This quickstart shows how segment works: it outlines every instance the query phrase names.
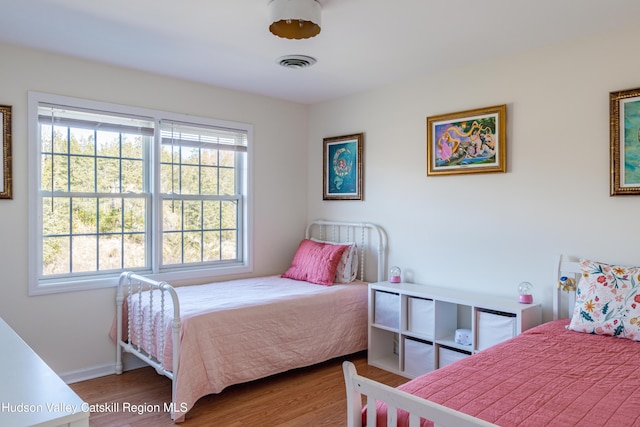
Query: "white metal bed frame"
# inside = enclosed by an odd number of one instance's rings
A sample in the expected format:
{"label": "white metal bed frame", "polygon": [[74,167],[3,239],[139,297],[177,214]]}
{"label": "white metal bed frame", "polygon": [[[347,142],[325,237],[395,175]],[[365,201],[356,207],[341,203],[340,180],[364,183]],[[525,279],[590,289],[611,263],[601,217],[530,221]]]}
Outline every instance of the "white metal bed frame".
{"label": "white metal bed frame", "polygon": [[[431,420],[435,427],[482,427],[495,426],[493,424],[466,414],[388,386],[359,375],[353,363],[345,360],[343,367],[347,397],[347,427],[360,427],[362,423],[362,397],[366,396],[366,427],[376,427],[376,401],[387,402],[387,427],[397,427],[398,410],[403,410],[409,413],[409,427],[419,427],[421,419]],[[573,278],[577,283],[581,273],[580,265],[578,261],[561,256],[558,265],[556,282],[564,276]],[[571,293],[567,299],[566,304],[561,303],[563,291],[558,287],[554,293],[553,314],[555,320],[566,313],[561,309],[565,306],[570,317],[575,301],[575,294]]]}
{"label": "white metal bed frame", "polygon": [[[172,393],[171,406],[176,409],[180,408],[176,399],[176,380],[179,369],[181,316],[179,300],[175,289],[165,281],[159,282],[131,272],[123,272],[120,277],[116,297],[116,360],[115,369],[117,375],[123,372],[122,352],[131,353],[151,366],[160,374],[172,379]],[[161,353],[156,357],[143,349],[140,344],[140,337],[136,345],[123,338],[123,306],[126,298],[135,298],[141,304],[143,300],[151,307],[158,303],[162,314],[160,318],[162,323],[160,329],[165,330],[164,320],[166,292],[171,299],[173,308],[172,323],[172,366],[168,367],[164,365],[164,354],[165,336],[161,333],[160,340]],[[377,269],[377,281],[384,281],[386,272],[387,238],[383,229],[377,224],[339,221],[314,220],[307,225],[304,238],[318,237],[316,238],[333,242],[356,242],[359,252],[359,279],[365,280],[365,255],[370,252],[374,243]],[[142,315],[134,319],[129,309],[128,314],[127,337],[135,336],[141,337],[144,329]],[[152,290],[160,290],[160,302],[153,302],[153,292],[145,292]],[[147,331],[153,330],[153,324],[149,324]],[[152,323],[154,316],[149,316]]]}

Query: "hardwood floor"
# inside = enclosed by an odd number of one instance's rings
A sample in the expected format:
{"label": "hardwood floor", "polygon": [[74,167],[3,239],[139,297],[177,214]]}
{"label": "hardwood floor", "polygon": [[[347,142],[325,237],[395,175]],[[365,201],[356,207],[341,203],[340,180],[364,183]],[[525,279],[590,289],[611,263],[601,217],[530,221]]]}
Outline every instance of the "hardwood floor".
{"label": "hardwood floor", "polygon": [[[219,394],[202,397],[187,414],[184,426],[221,426],[225,427],[256,426],[286,426],[290,427],[309,426],[346,426],[346,396],[341,365],[343,360],[352,360],[360,374],[391,386],[396,386],[406,382],[406,378],[367,365],[366,353],[359,353],[310,367],[291,371],[264,379],[229,387]],[[171,385],[169,379],[156,373],[151,367],[128,371],[121,375],[112,375],[69,385],[81,398],[101,412],[91,412],[90,427],[153,427],[174,426],[169,414],[162,409],[171,398]],[[125,404],[141,411],[122,410]],[[159,411],[146,411],[160,407]],[[142,405],[137,408],[132,405]]]}

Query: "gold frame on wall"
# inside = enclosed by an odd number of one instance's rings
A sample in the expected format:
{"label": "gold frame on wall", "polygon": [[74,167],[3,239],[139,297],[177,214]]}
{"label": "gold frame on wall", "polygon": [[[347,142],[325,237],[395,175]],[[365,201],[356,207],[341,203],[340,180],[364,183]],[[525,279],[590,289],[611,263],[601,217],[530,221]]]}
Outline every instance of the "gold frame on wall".
{"label": "gold frame on wall", "polygon": [[453,113],[427,117],[427,175],[443,175],[498,172],[506,172],[506,104],[495,106]]}
{"label": "gold frame on wall", "polygon": [[2,157],[0,160],[0,175],[3,176],[0,189],[0,199],[12,199],[12,168],[11,139],[12,107],[10,106],[0,105],[0,120],[2,123],[2,133],[0,143],[2,147]]}
{"label": "gold frame on wall", "polygon": [[623,195],[640,195],[640,88],[621,91],[610,92],[610,196]]}
{"label": "gold frame on wall", "polygon": [[363,147],[364,133],[325,138],[323,140],[323,200],[363,200]]}

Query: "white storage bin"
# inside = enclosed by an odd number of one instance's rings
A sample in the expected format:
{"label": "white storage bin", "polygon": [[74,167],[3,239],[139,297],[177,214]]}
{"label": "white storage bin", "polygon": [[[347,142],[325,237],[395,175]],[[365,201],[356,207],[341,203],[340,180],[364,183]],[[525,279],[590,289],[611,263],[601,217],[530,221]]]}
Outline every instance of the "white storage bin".
{"label": "white storage bin", "polygon": [[443,347],[439,347],[439,369],[454,362],[465,358],[470,355],[467,353]]}
{"label": "white storage bin", "polygon": [[382,291],[374,291],[374,323],[380,325],[386,326],[391,328],[398,329],[400,317],[399,312],[400,307],[399,303],[400,299],[399,294]]}
{"label": "white storage bin", "polygon": [[516,317],[507,313],[492,312],[479,310],[477,316],[477,350],[483,350],[487,348],[511,338],[516,335]]}
{"label": "white storage bin", "polygon": [[404,371],[408,376],[415,377],[434,370],[435,368],[434,346],[430,343],[429,343],[408,338],[404,338]]}
{"label": "white storage bin", "polygon": [[428,338],[433,339],[434,333],[434,318],[435,314],[434,307],[434,301],[430,299],[426,299],[413,297],[407,297],[407,328],[409,331],[421,334]]}

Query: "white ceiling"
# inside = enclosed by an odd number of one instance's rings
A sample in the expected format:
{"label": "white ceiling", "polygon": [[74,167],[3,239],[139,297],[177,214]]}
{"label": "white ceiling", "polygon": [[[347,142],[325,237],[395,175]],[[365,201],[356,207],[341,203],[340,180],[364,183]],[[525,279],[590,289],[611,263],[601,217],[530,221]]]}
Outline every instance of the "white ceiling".
{"label": "white ceiling", "polygon": [[[467,66],[490,59],[638,23],[640,16],[640,0],[319,0],[322,5],[322,31],[317,37],[306,40],[288,40],[275,37],[268,30],[269,21],[268,0],[0,0],[0,42],[26,46],[233,89],[309,104],[320,102],[453,68]],[[314,66],[304,69],[287,69],[276,64],[275,59],[286,54],[303,54],[315,57],[318,61]]]}

